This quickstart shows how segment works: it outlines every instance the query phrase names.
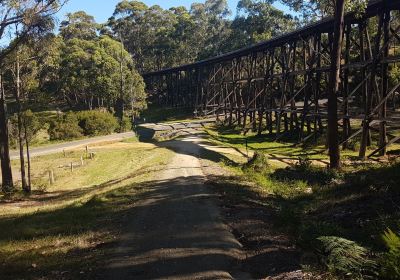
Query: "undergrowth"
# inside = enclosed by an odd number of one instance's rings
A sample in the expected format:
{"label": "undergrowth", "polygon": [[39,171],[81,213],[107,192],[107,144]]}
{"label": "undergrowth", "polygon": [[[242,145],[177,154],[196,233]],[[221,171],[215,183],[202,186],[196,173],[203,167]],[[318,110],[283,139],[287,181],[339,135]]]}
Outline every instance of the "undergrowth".
{"label": "undergrowth", "polygon": [[[308,157],[300,157],[295,164],[284,167],[278,166],[269,159],[268,153],[256,150],[253,157],[246,163],[238,167],[234,167],[242,181],[253,182],[258,188],[248,189],[243,194],[257,200],[262,204],[274,211],[274,223],[277,228],[289,234],[298,245],[307,251],[312,250],[317,254],[322,262],[315,264],[316,269],[321,266],[340,279],[399,279],[400,256],[400,237],[386,228],[400,229],[400,191],[398,183],[400,179],[400,163],[395,161],[385,164],[374,164],[356,165],[345,167],[341,172],[331,171],[324,167],[314,165]],[[254,195],[250,192],[255,192],[262,195]]]}

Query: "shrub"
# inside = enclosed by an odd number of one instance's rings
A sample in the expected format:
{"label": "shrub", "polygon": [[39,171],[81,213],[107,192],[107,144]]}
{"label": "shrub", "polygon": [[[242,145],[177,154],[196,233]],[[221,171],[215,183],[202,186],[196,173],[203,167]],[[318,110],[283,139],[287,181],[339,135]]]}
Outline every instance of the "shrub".
{"label": "shrub", "polygon": [[133,126],[132,122],[130,118],[126,116],[124,116],[122,120],[122,124],[118,127],[118,132],[123,132],[132,131],[133,127]]}
{"label": "shrub", "polygon": [[382,263],[382,276],[388,279],[400,279],[400,236],[395,233],[389,229],[383,234],[383,240],[385,244],[389,250],[386,254],[384,254],[381,261]]}
{"label": "shrub", "polygon": [[398,84],[400,81],[400,67],[399,67],[396,65],[394,65],[389,73],[391,83],[394,84]]}
{"label": "shrub", "polygon": [[322,258],[323,263],[327,267],[329,271],[337,275],[351,279],[364,279],[376,276],[376,263],[368,258],[368,251],[366,248],[362,247],[355,242],[340,237],[332,236],[322,236],[317,239],[319,243],[319,252]]}
{"label": "shrub", "polygon": [[306,156],[302,156],[300,157],[299,157],[298,161],[295,166],[298,170],[308,171],[312,166],[312,161]]}
{"label": "shrub", "polygon": [[269,166],[268,159],[264,154],[259,152],[255,152],[254,156],[243,166],[243,168],[249,170],[249,169],[257,172],[261,172],[266,171],[266,170],[268,167]]}
{"label": "shrub", "polygon": [[50,139],[53,140],[65,140],[77,138],[82,137],[82,130],[80,126],[78,124],[78,120],[75,114],[73,113],[67,113],[66,115],[60,116],[54,120],[50,123],[49,131]]}
{"label": "shrub", "polygon": [[79,126],[83,129],[83,133],[89,136],[106,135],[111,133],[115,131],[118,127],[118,122],[116,118],[112,114],[108,112],[94,111],[84,111],[77,113],[77,115]]}

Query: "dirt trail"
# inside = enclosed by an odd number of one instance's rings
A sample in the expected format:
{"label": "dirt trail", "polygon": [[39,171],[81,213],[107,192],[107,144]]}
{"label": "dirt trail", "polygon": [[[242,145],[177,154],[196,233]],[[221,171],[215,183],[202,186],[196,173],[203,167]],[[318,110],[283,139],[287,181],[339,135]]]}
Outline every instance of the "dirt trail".
{"label": "dirt trail", "polygon": [[172,161],[146,189],[130,216],[126,231],[121,237],[119,248],[111,257],[104,274],[105,279],[246,279],[245,275],[233,272],[241,253],[241,246],[221,219],[215,194],[205,184],[206,178],[202,171],[200,162],[196,155],[200,152],[201,147],[195,142],[200,140],[195,136],[188,137],[182,140],[168,142],[167,147],[177,152]]}

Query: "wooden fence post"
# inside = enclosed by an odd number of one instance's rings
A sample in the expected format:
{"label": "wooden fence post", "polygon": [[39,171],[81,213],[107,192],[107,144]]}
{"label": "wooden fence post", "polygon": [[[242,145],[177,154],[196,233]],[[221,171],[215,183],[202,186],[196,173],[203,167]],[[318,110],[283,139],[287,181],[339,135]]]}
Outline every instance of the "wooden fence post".
{"label": "wooden fence post", "polygon": [[48,171],[49,175],[49,179],[50,185],[53,185],[55,181],[54,178],[54,172],[52,169]]}

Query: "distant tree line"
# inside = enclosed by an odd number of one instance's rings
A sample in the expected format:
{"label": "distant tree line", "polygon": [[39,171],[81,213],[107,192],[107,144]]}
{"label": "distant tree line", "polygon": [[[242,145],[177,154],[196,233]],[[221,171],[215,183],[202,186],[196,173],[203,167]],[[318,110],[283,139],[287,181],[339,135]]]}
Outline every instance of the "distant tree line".
{"label": "distant tree line", "polygon": [[115,38],[120,38],[133,57],[138,69],[142,72],[152,71],[188,63],[218,55],[274,37],[295,29],[300,24],[298,19],[272,6],[274,1],[241,0],[238,4],[236,17],[232,18],[232,13],[229,8],[226,0],[207,0],[203,3],[193,3],[189,10],[182,6],[166,10],[157,5],[150,7],[139,1],[123,1],[117,4],[113,15],[102,28],[101,34],[109,34]]}

